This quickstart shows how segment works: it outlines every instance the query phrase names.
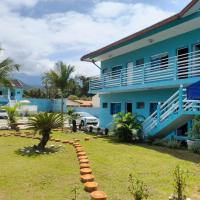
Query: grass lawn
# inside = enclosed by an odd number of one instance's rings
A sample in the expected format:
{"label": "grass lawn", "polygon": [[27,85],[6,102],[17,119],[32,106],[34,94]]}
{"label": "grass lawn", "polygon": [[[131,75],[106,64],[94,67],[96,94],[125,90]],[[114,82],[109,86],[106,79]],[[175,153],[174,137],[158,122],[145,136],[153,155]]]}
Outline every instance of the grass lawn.
{"label": "grass lawn", "polygon": [[[188,193],[192,200],[200,200],[200,156],[183,150],[172,150],[164,148],[145,145],[132,145],[116,143],[104,138],[93,139],[87,142],[83,141],[87,134],[64,134],[56,132],[53,138],[66,139],[73,139],[71,138],[81,139],[81,143],[85,149],[90,161],[92,168],[100,189],[106,192],[109,200],[131,200],[128,190],[128,175],[131,173],[143,181],[148,185],[151,192],[151,200],[167,200],[169,195],[173,192],[172,183],[172,171],[178,163],[184,169],[189,171],[188,188]],[[72,146],[67,145],[58,153],[49,155],[31,156],[21,156],[15,152],[20,148],[38,143],[32,139],[9,137],[0,137],[0,199],[5,200],[34,200],[38,199],[43,200],[72,200],[73,196],[71,191],[74,187],[78,187],[79,194],[77,200],[85,200],[89,199],[89,195],[83,190],[83,187],[79,180],[79,168],[75,152]]]}

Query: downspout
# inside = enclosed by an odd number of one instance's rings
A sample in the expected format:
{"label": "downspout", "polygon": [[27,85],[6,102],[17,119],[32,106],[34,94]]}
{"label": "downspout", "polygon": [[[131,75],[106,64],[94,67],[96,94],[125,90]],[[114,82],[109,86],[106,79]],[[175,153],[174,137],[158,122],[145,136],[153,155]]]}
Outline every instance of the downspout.
{"label": "downspout", "polygon": [[101,70],[102,70],[101,67],[96,64],[94,60],[90,61],[98,68]]}

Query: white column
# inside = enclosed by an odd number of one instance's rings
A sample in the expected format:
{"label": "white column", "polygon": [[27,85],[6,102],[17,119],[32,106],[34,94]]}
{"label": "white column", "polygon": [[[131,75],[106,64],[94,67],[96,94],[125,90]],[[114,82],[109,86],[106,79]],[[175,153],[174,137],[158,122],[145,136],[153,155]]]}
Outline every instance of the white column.
{"label": "white column", "polygon": [[8,88],[8,99],[10,102],[11,93],[10,88]]}

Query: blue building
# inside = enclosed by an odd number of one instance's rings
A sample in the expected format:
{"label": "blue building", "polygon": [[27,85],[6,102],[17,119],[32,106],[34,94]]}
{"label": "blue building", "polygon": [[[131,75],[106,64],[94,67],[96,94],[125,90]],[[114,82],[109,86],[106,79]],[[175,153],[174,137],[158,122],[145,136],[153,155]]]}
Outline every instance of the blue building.
{"label": "blue building", "polygon": [[177,136],[184,136],[191,124],[190,122],[194,115],[200,114],[200,100],[189,98],[187,94],[188,86],[200,81],[200,0],[194,0],[177,14],[152,26],[131,35],[86,55],[81,58],[82,61],[92,62],[96,65],[97,60],[101,62],[100,68],[101,72],[99,76],[92,77],[90,81],[90,93],[100,94],[101,103],[100,122],[102,127],[109,127],[113,119],[113,115],[119,112],[129,112],[141,114],[147,118],[143,124],[144,134],[159,137],[164,137],[174,132]]}
{"label": "blue building", "polygon": [[23,83],[17,80],[11,80],[11,83],[12,87],[10,88],[4,86],[0,86],[0,106],[5,105],[10,103],[11,104],[16,104],[14,103],[23,99]]}

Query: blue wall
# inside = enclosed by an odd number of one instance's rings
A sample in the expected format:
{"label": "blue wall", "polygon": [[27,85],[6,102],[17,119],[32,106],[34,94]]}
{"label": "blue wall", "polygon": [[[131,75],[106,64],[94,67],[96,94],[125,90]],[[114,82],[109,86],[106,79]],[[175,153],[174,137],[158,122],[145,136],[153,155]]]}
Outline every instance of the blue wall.
{"label": "blue wall", "polygon": [[[122,112],[125,112],[126,103],[132,103],[133,107],[132,111],[133,113],[137,113],[143,115],[144,117],[148,117],[150,113],[150,103],[163,102],[167,100],[178,88],[174,89],[152,90],[147,91],[131,92],[117,93],[100,95],[101,100],[100,119],[100,126],[104,128],[110,126],[112,122],[113,118],[113,117],[110,113],[110,104],[113,103],[121,103]],[[136,107],[136,103],[139,102],[144,102],[145,104],[144,109],[137,109]],[[102,103],[108,103],[108,107],[106,108],[102,108]]]}
{"label": "blue wall", "polygon": [[104,61],[101,63],[102,69],[107,68],[111,68],[118,65],[122,65],[124,69],[125,68],[129,62],[133,62],[138,59],[145,58],[145,62],[150,62],[150,57],[158,54],[168,52],[169,56],[176,56],[177,49],[184,47],[189,47],[189,50],[192,51],[192,46],[197,43],[200,43],[200,28],[196,30],[192,31],[164,41],[160,42],[157,43],[144,48],[139,49],[135,51],[130,52],[114,58]]}
{"label": "blue wall", "polygon": [[48,99],[44,99],[28,98],[23,98],[30,101],[32,103],[29,105],[37,105],[38,107],[38,112],[52,112],[52,100]]}

